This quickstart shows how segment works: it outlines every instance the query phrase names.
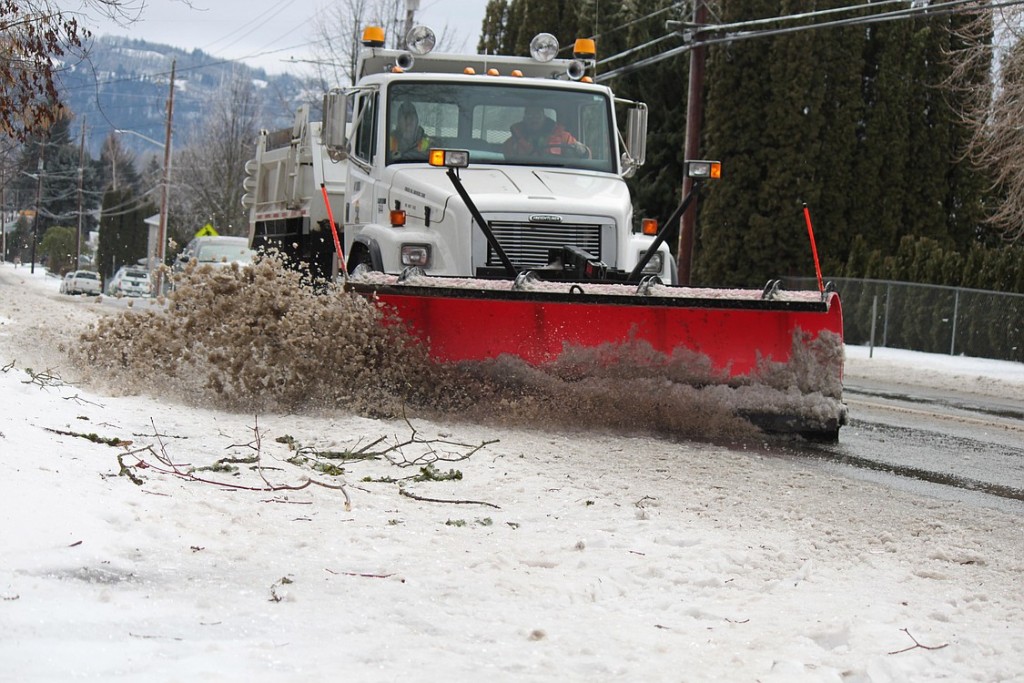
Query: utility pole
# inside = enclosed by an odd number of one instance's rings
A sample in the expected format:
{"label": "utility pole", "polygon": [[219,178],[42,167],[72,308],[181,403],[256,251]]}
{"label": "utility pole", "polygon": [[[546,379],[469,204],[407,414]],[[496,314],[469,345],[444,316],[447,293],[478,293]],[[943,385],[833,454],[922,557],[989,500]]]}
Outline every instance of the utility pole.
{"label": "utility pole", "polygon": [[406,0],[406,12],[404,32],[397,44],[400,49],[404,47],[406,38],[414,25],[415,19],[415,15],[419,8],[420,0]]}
{"label": "utility pole", "polygon": [[173,60],[170,78],[170,87],[167,105],[166,128],[164,150],[164,162],[162,184],[160,216],[158,229],[156,251],[157,263],[154,279],[156,296],[162,294],[163,267],[165,262],[165,248],[167,224],[168,200],[171,157],[171,146],[174,88],[176,64],[176,60]]}
{"label": "utility pole", "polygon": [[6,166],[0,166],[0,232],[2,232],[2,251],[0,251],[0,263],[6,263],[6,237],[8,217],[7,211],[6,190]]}
{"label": "utility pole", "polygon": [[[684,156],[686,160],[699,158],[699,145],[703,111],[703,93],[706,57],[706,47],[699,45],[690,51],[690,58]],[[696,226],[696,202],[692,202],[681,218],[677,254],[678,283],[683,286],[690,285]],[[702,26],[707,23],[707,9],[706,0],[694,0],[694,40],[699,41],[697,34]],[[685,198],[693,188],[693,179],[684,175],[681,195]]]}
{"label": "utility pole", "polygon": [[78,224],[76,244],[76,258],[74,268],[76,270],[81,266],[81,248],[83,225],[83,206],[84,172],[85,138],[86,128],[85,118],[83,115],[81,127],[80,150],[78,172]]}
{"label": "utility pole", "polygon": [[36,246],[38,239],[38,226],[41,215],[41,203],[42,187],[44,167],[45,142],[40,142],[40,153],[37,166],[37,189],[35,207],[35,215],[33,218],[30,273],[34,274],[34,269],[36,258]]}

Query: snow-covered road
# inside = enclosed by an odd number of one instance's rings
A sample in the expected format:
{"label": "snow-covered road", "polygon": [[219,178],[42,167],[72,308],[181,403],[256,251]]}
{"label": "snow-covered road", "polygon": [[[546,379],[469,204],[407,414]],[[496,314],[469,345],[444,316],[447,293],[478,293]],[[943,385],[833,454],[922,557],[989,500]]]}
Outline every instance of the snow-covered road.
{"label": "snow-covered road", "polygon": [[[0,265],[0,663],[0,680],[423,681],[709,680],[812,681],[1024,681],[1024,543],[1019,516],[897,490],[763,452],[672,439],[596,431],[508,428],[460,422],[391,421],[347,415],[240,415],[137,395],[118,395],[73,383],[76,373],[54,345],[75,343],[76,331],[96,316],[95,303],[59,297],[49,284]],[[886,371],[914,374],[913,381],[940,388],[959,373],[981,373],[970,363],[913,369],[903,356]],[[341,461],[329,454],[357,450],[383,436],[378,452],[416,437],[389,458]],[[195,470],[192,479],[167,472],[253,457],[258,447],[259,463],[226,463],[225,471]],[[992,392],[1018,392],[1024,381],[999,367]],[[847,376],[870,375],[879,366],[853,358]],[[347,488],[310,487],[287,491],[310,480]],[[420,469],[440,452],[448,456],[425,473]]]}

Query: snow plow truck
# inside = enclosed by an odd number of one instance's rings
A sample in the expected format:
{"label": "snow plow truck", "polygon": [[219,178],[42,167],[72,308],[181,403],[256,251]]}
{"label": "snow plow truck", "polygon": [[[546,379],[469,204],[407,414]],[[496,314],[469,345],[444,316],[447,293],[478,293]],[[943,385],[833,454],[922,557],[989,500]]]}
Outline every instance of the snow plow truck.
{"label": "snow plow truck", "polygon": [[[293,128],[259,134],[255,159],[248,161],[243,203],[250,211],[250,245],[255,249],[277,249],[321,278],[342,278],[350,291],[372,298],[428,344],[431,356],[439,362],[487,361],[508,354],[539,368],[582,350],[610,360],[619,346],[643,347],[645,363],[698,364],[705,372],[695,383],[716,383],[745,392],[735,409],[763,429],[834,441],[847,416],[842,400],[842,314],[838,294],[821,284],[817,291],[783,291],[776,280],[757,290],[680,287],[666,237],[697,192],[683,199],[673,216],[661,223],[635,216],[626,181],[644,161],[647,111],[645,104],[622,99],[587,75],[595,61],[593,40],[576,41],[573,58],[558,58],[559,44],[551,34],[539,34],[531,44],[531,57],[435,54],[433,31],[417,25],[407,35],[407,49],[385,49],[382,29],[367,28],[353,86],[324,95],[321,121],[311,120],[308,104],[297,109]],[[685,164],[695,188],[720,176],[718,162],[694,161]]]}

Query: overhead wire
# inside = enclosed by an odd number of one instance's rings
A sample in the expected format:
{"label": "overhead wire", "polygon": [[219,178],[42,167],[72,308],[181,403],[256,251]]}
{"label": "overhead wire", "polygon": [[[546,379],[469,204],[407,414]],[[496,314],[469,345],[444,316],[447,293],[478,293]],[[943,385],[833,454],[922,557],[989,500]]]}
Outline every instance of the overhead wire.
{"label": "overhead wire", "polygon": [[[965,12],[976,6],[975,0],[953,0],[948,2],[845,19],[793,26],[729,33],[735,25],[703,25],[695,29],[694,35],[726,33],[722,37],[696,38],[682,45],[623,67],[597,75],[595,81],[604,82],[619,76],[628,74],[699,47],[764,37],[783,35],[806,30],[867,25],[920,16],[929,17],[945,16]],[[1024,0],[1006,0],[987,4],[985,9],[999,9],[1024,4]],[[885,0],[880,3],[870,3],[839,8],[848,11],[856,9],[870,9],[873,5],[892,4],[893,0]],[[792,20],[797,14],[753,21],[761,23],[768,22],[777,23]],[[798,15],[800,19],[814,18],[820,13],[811,12]],[[613,56],[598,64],[610,62],[618,56]],[[835,10],[821,10],[831,14]],[[746,26],[750,22],[740,22]]]}

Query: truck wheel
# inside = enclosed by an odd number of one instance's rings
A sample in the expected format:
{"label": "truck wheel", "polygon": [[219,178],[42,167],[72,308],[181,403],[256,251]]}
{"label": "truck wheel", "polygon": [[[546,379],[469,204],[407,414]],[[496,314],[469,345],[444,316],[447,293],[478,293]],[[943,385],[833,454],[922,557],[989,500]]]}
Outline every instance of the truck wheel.
{"label": "truck wheel", "polygon": [[368,250],[364,247],[353,253],[349,270],[350,277],[359,277],[378,270],[374,267],[371,255]]}

